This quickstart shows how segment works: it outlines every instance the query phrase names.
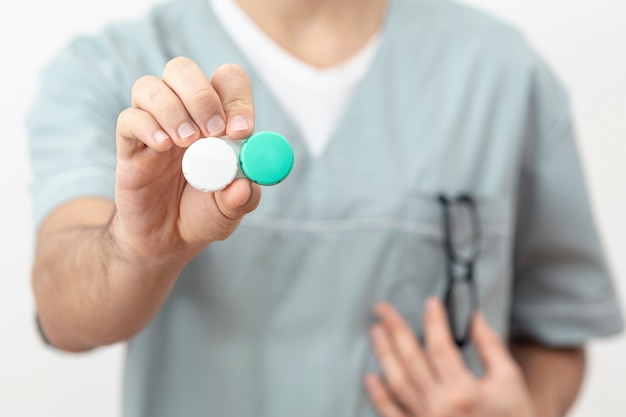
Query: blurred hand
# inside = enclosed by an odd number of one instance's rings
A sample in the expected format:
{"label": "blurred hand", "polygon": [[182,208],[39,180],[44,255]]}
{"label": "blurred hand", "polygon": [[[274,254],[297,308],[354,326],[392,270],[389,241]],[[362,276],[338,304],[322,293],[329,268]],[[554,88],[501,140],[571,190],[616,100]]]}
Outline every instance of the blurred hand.
{"label": "blurred hand", "polygon": [[209,80],[198,65],[189,59],[180,57],[168,62],[161,78],[154,76],[144,76],[135,83],[132,92],[132,106],[119,115],[117,126],[116,212],[110,225],[111,233],[117,244],[133,254],[154,257],[192,257],[211,242],[224,239],[234,231],[243,216],[256,208],[260,200],[260,187],[245,179],[238,179],[225,189],[215,193],[200,192],[187,184],[181,170],[181,159],[186,148],[201,137],[228,135],[232,139],[246,139],[254,131],[254,112],[250,81],[244,71],[236,65],[225,65],[218,68]]}
{"label": "blurred hand", "polygon": [[443,303],[431,297],[426,303],[425,322],[425,348],[423,349],[402,317],[388,303],[380,303],[375,310],[380,322],[371,329],[372,340],[384,374],[383,379],[375,375],[369,375],[365,381],[368,392],[376,408],[382,417],[533,417],[534,413],[530,395],[524,381],[522,372],[496,333],[489,327],[481,312],[474,315],[472,325],[472,339],[479,352],[485,367],[485,375],[477,379],[466,367],[450,332]]}

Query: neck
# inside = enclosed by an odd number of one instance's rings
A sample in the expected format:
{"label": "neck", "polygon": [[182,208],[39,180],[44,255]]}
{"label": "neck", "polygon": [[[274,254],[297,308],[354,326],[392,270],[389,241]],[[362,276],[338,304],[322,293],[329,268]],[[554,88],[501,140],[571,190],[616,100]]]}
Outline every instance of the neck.
{"label": "neck", "polygon": [[360,50],[380,29],[383,22],[387,0],[236,0],[242,8],[251,18],[262,29],[276,42],[296,57],[316,67],[323,68],[339,65]]}

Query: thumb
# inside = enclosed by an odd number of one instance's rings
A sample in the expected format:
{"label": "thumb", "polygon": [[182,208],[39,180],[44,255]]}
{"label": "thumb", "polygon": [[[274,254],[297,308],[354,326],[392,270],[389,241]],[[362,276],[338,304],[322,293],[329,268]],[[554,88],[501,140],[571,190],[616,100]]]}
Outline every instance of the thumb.
{"label": "thumb", "polygon": [[256,208],[260,202],[261,194],[261,187],[244,178],[239,178],[223,190],[212,193],[207,193],[194,189],[191,185],[187,185],[180,204],[185,209],[181,211],[180,226],[181,237],[185,242],[203,247],[212,242],[224,240],[229,237],[238,226],[243,216]]}
{"label": "thumb", "polygon": [[487,374],[495,372],[509,365],[513,360],[509,353],[508,349],[499,336],[488,324],[483,313],[479,311],[474,314],[472,325],[472,339],[478,351]]}
{"label": "thumb", "polygon": [[261,195],[261,190],[260,186],[246,179],[241,178],[236,180],[226,188],[214,194],[216,204],[221,213],[230,220],[238,220],[246,214],[256,209],[260,201]]}

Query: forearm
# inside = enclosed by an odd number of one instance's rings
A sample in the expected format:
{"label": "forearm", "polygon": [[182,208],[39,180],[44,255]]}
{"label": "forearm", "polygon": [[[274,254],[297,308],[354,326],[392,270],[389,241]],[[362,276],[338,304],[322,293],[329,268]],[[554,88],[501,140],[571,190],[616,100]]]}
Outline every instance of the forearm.
{"label": "forearm", "polygon": [[514,342],[509,345],[513,356],[520,366],[524,374],[535,408],[538,417],[561,417],[565,416],[577,397],[583,380],[585,367],[585,352],[583,347],[558,349],[545,347],[532,342]]}
{"label": "forearm", "polygon": [[68,351],[81,351],[127,339],[142,329],[150,320],[165,300],[184,264],[160,259],[149,259],[127,254],[118,246],[107,225],[65,228],[51,233],[38,246],[33,272],[33,286],[39,317],[46,336],[53,345]]}

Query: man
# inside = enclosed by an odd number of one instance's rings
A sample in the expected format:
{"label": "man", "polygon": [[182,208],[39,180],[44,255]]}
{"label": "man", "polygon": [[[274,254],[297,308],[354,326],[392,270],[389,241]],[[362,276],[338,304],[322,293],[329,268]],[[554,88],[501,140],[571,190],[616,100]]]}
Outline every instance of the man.
{"label": "man", "polygon": [[[573,401],[583,376],[585,342],[592,337],[616,333],[622,325],[590,211],[576,151],[565,94],[553,76],[514,30],[464,6],[436,0],[314,0],[281,1],[181,0],[160,7],[139,23],[114,25],[96,37],[78,39],[45,71],[42,92],[28,120],[35,177],[34,192],[39,238],[32,278],[42,332],[55,347],[76,352],[128,340],[124,416],[416,416],[563,416]],[[185,183],[179,166],[184,149],[200,137],[225,135],[236,141],[258,130],[276,130],[291,140],[297,160],[288,180],[265,190],[243,178],[215,194],[199,192]]]}

